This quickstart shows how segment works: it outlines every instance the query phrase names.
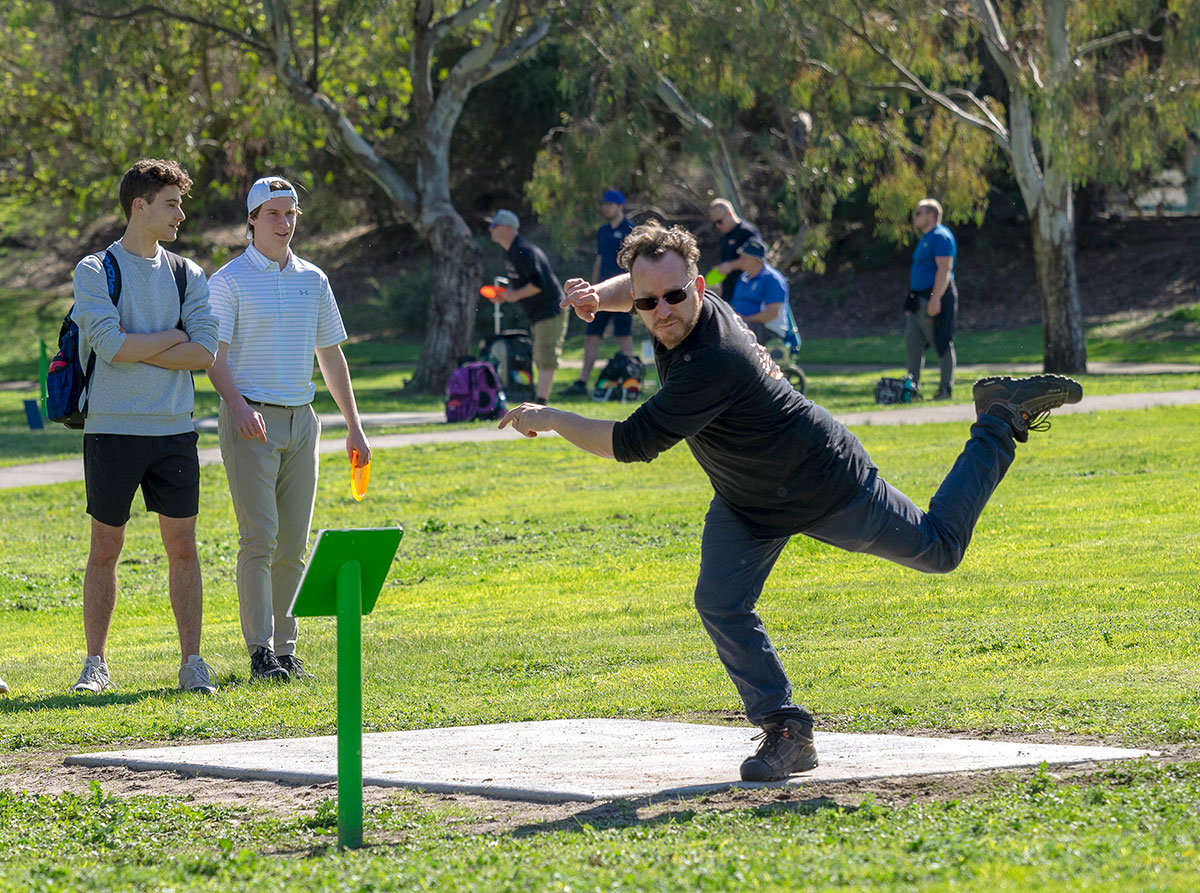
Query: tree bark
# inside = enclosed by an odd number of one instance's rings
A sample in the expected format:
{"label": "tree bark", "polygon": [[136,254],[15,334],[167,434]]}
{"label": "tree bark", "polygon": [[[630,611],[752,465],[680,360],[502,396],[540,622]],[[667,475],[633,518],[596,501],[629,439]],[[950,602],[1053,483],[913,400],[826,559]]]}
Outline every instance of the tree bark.
{"label": "tree bark", "polygon": [[1087,373],[1086,353],[1076,267],[1076,246],[1071,189],[1068,183],[1052,203],[1044,197],[1030,213],[1036,275],[1042,300],[1044,372],[1053,373]]}
{"label": "tree bark", "polygon": [[429,299],[425,335],[417,368],[406,387],[422,393],[440,393],[457,363],[458,357],[471,352],[470,340],[474,329],[477,304],[476,291],[482,278],[481,252],[467,225],[457,213],[444,213],[432,221],[427,230],[433,257],[433,287]]}

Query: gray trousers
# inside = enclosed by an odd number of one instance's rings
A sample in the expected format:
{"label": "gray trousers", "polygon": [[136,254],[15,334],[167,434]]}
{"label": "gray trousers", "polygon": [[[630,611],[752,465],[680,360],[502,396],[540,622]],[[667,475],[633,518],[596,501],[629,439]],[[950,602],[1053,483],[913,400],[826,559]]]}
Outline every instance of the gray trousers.
{"label": "gray trousers", "polygon": [[[919,298],[916,312],[906,316],[905,344],[907,361],[906,366],[908,374],[915,384],[919,384],[925,363],[925,351],[932,346],[938,353],[940,379],[938,392],[948,392],[952,389],[956,364],[956,356],[952,331],[946,333],[937,331],[939,324],[952,327],[957,306],[957,288],[952,280],[942,299],[942,313],[935,317],[928,316],[929,296]],[[940,349],[941,343],[945,343],[945,350]]]}
{"label": "gray trousers", "polygon": [[[970,438],[925,512],[873,472],[849,504],[806,529],[803,534],[843,549],[873,555],[925,573],[947,573],[959,565],[981,512],[1014,458],[1014,443],[1010,423],[992,415],[981,415],[972,427]],[[710,505],[702,538],[700,575],[695,590],[695,605],[719,656],[742,699],[750,723],[766,727],[790,718],[811,722],[811,713],[792,702],[792,687],[755,607],[769,574],[790,537],[757,538],[718,495]]]}
{"label": "gray trousers", "polygon": [[219,412],[219,443],[240,533],[237,563],[237,586],[243,635],[250,654],[258,647],[269,647],[278,655],[294,655],[298,634],[298,622],[287,613],[303,572],[318,477],[318,454],[321,426],[311,406],[288,408],[251,404],[265,418],[267,442],[239,437],[223,400]]}

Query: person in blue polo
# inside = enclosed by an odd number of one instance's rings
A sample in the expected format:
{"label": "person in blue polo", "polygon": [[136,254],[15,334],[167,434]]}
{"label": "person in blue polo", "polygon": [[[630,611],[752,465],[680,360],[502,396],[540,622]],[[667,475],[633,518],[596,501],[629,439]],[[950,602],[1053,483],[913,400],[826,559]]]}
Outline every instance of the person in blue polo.
{"label": "person in blue polo", "polygon": [[787,316],[785,306],[789,298],[789,286],[782,274],[765,260],[766,248],[762,240],[748,239],[739,249],[733,270],[741,272],[735,282],[731,303],[733,310],[743,319],[755,336],[760,345],[774,337],[782,338],[787,331]]}
{"label": "person in blue polo", "polygon": [[[617,261],[617,255],[625,238],[634,227],[625,214],[625,195],[618,190],[610,189],[603,194],[600,207],[601,215],[606,222],[596,232],[596,254],[591,281],[598,283],[614,277],[624,272]],[[600,349],[600,343],[610,323],[620,351],[629,356],[633,356],[632,313],[602,311],[586,326],[583,363],[579,379],[561,392],[562,397],[583,397],[589,394],[588,382]]]}
{"label": "person in blue polo", "polygon": [[956,241],[950,230],[942,222],[942,207],[935,199],[927,198],[918,203],[913,213],[913,225],[922,234],[913,254],[910,276],[910,291],[905,305],[906,323],[905,335],[908,375],[918,386],[925,361],[925,351],[932,345],[939,359],[940,385],[933,399],[939,400],[951,398],[956,361],[956,355],[953,342],[958,305],[958,293],[955,281]]}

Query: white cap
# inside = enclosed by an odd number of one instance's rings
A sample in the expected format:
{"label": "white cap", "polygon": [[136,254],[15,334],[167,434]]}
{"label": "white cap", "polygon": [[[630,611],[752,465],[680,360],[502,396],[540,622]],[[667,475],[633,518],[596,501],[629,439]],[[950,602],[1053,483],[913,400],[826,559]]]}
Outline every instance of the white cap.
{"label": "white cap", "polygon": [[[264,177],[255,181],[247,196],[247,208],[248,214],[252,214],[265,203],[274,198],[284,197],[293,199],[298,206],[299,202],[298,194],[290,182],[280,177]],[[253,240],[253,230],[248,220],[246,228],[246,239]]]}

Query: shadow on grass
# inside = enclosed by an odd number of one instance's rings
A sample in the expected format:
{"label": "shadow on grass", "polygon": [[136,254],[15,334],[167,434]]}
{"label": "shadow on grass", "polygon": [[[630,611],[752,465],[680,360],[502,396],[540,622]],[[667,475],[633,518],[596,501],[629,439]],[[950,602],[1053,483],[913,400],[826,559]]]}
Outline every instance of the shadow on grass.
{"label": "shadow on grass", "polygon": [[[519,826],[511,831],[511,836],[517,838],[531,837],[547,833],[580,832],[586,827],[601,829],[633,827],[648,828],[663,825],[684,823],[713,810],[682,807],[678,809],[661,812],[643,818],[639,816],[639,810],[661,804],[672,795],[669,790],[652,796],[630,800],[621,799],[595,805],[566,818],[548,822],[533,823]],[[844,813],[851,813],[857,810],[858,806],[845,806],[828,797],[813,797],[804,799],[760,805],[745,810],[748,815],[758,818],[787,814],[812,815],[824,810],[834,810]],[[785,788],[785,782],[755,786],[755,790],[774,787]],[[739,790],[739,785],[731,784],[729,790]],[[731,804],[730,808],[744,808]]]}
{"label": "shadow on grass", "polygon": [[14,714],[26,712],[52,709],[60,710],[133,704],[149,698],[175,694],[196,696],[173,687],[155,688],[126,693],[111,691],[99,694],[87,693],[75,693],[69,690],[61,694],[50,695],[37,698],[18,696],[10,696],[0,701],[0,715]]}

